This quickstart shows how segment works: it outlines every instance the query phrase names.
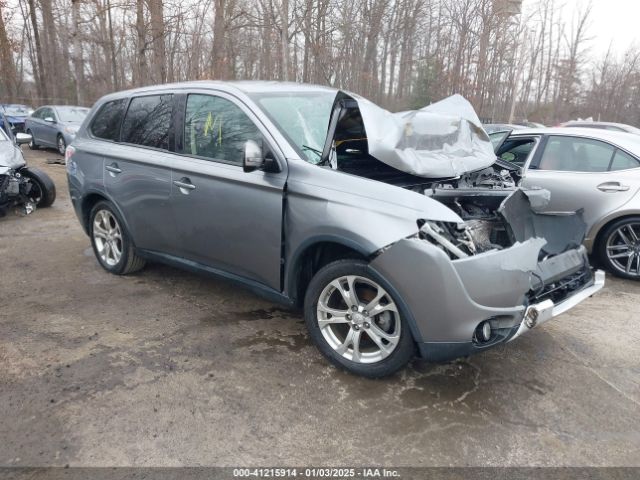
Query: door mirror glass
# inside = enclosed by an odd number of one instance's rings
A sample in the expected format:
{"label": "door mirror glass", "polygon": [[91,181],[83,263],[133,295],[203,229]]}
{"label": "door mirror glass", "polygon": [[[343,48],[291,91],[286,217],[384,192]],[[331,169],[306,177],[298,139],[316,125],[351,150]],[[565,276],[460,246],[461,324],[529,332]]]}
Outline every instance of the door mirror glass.
{"label": "door mirror glass", "polygon": [[27,144],[32,140],[32,136],[28,134],[24,133],[17,133],[15,139],[16,144],[18,145]]}
{"label": "door mirror glass", "polygon": [[252,140],[247,140],[244,145],[243,168],[245,172],[250,172],[262,168],[264,164],[264,157],[263,153],[262,148],[256,141]]}
{"label": "door mirror glass", "polygon": [[54,123],[54,121],[53,117],[48,116],[44,118],[44,121],[48,123]]}

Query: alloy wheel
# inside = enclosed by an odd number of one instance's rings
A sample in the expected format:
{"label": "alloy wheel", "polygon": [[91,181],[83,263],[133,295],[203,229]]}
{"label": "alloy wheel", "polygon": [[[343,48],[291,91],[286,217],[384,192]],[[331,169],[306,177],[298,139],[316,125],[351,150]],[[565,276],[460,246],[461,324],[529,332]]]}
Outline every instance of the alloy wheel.
{"label": "alloy wheel", "polygon": [[64,140],[62,136],[58,137],[58,150],[61,155],[65,155],[66,145]]}
{"label": "alloy wheel", "polygon": [[627,223],[616,229],[609,237],[606,244],[606,253],[610,262],[616,269],[629,275],[640,277],[640,223]]}
{"label": "alloy wheel", "polygon": [[349,275],[334,279],[322,290],[317,303],[317,321],[322,335],[331,348],[343,357],[357,363],[376,363],[388,357],[396,348],[400,339],[401,325],[399,310],[390,295],[375,281],[361,276]]}
{"label": "alloy wheel", "polygon": [[103,262],[110,266],[115,266],[121,260],[123,249],[122,230],[115,216],[109,210],[100,210],[94,215],[93,230],[93,237],[98,255]]}

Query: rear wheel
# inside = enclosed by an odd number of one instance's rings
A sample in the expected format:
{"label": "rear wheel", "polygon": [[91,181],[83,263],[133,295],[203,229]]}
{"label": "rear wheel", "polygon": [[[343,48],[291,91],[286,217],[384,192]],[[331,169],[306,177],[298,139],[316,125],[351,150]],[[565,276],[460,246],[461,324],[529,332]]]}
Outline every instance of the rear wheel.
{"label": "rear wheel", "polygon": [[59,153],[64,156],[65,155],[66,147],[66,142],[63,136],[62,135],[58,135],[57,140],[57,145],[58,153]]}
{"label": "rear wheel", "polygon": [[95,256],[102,267],[111,273],[122,275],[132,273],[144,267],[145,261],[136,254],[131,238],[125,229],[124,224],[112,204],[106,201],[101,201],[94,206],[90,215],[90,235]]}
{"label": "rear wheel", "polygon": [[629,279],[640,280],[640,216],[634,216],[625,218],[617,221],[608,226],[603,232],[598,247],[598,256],[605,267],[615,275],[620,277]]}
{"label": "rear wheel", "polygon": [[36,144],[34,135],[33,134],[31,130],[27,130],[27,132],[26,133],[31,136],[31,140],[29,142],[29,148],[32,150],[37,150],[39,149],[39,145]]}
{"label": "rear wheel", "polygon": [[403,368],[415,355],[415,345],[400,305],[390,292],[390,288],[385,281],[362,260],[340,260],[323,267],[311,280],[305,296],[305,320],[312,339],[321,352],[335,365],[353,373],[372,378],[388,376]]}

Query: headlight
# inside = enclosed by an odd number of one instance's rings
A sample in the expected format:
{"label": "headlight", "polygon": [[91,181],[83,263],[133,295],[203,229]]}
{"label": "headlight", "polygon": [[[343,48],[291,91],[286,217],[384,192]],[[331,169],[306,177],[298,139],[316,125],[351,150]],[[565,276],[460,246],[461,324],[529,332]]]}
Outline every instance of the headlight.
{"label": "headlight", "polygon": [[64,128],[65,133],[72,134],[70,135],[75,135],[79,129],[79,127],[75,126],[69,126]]}

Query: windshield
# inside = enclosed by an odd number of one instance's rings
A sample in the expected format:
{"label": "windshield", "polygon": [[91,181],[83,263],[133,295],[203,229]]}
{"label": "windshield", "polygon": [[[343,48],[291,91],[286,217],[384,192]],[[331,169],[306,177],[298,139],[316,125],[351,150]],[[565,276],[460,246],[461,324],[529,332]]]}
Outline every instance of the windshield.
{"label": "windshield", "polygon": [[3,108],[5,115],[10,116],[26,116],[30,115],[33,111],[30,107],[23,105],[8,105]]}
{"label": "windshield", "polygon": [[89,112],[89,108],[77,107],[56,107],[56,108],[60,121],[64,122],[68,122],[81,123]]}
{"label": "windshield", "polygon": [[329,91],[322,92],[286,93],[262,93],[253,95],[254,100],[271,119],[279,129],[302,153],[307,161],[315,164],[320,161],[328,128],[331,111],[336,93]]}

